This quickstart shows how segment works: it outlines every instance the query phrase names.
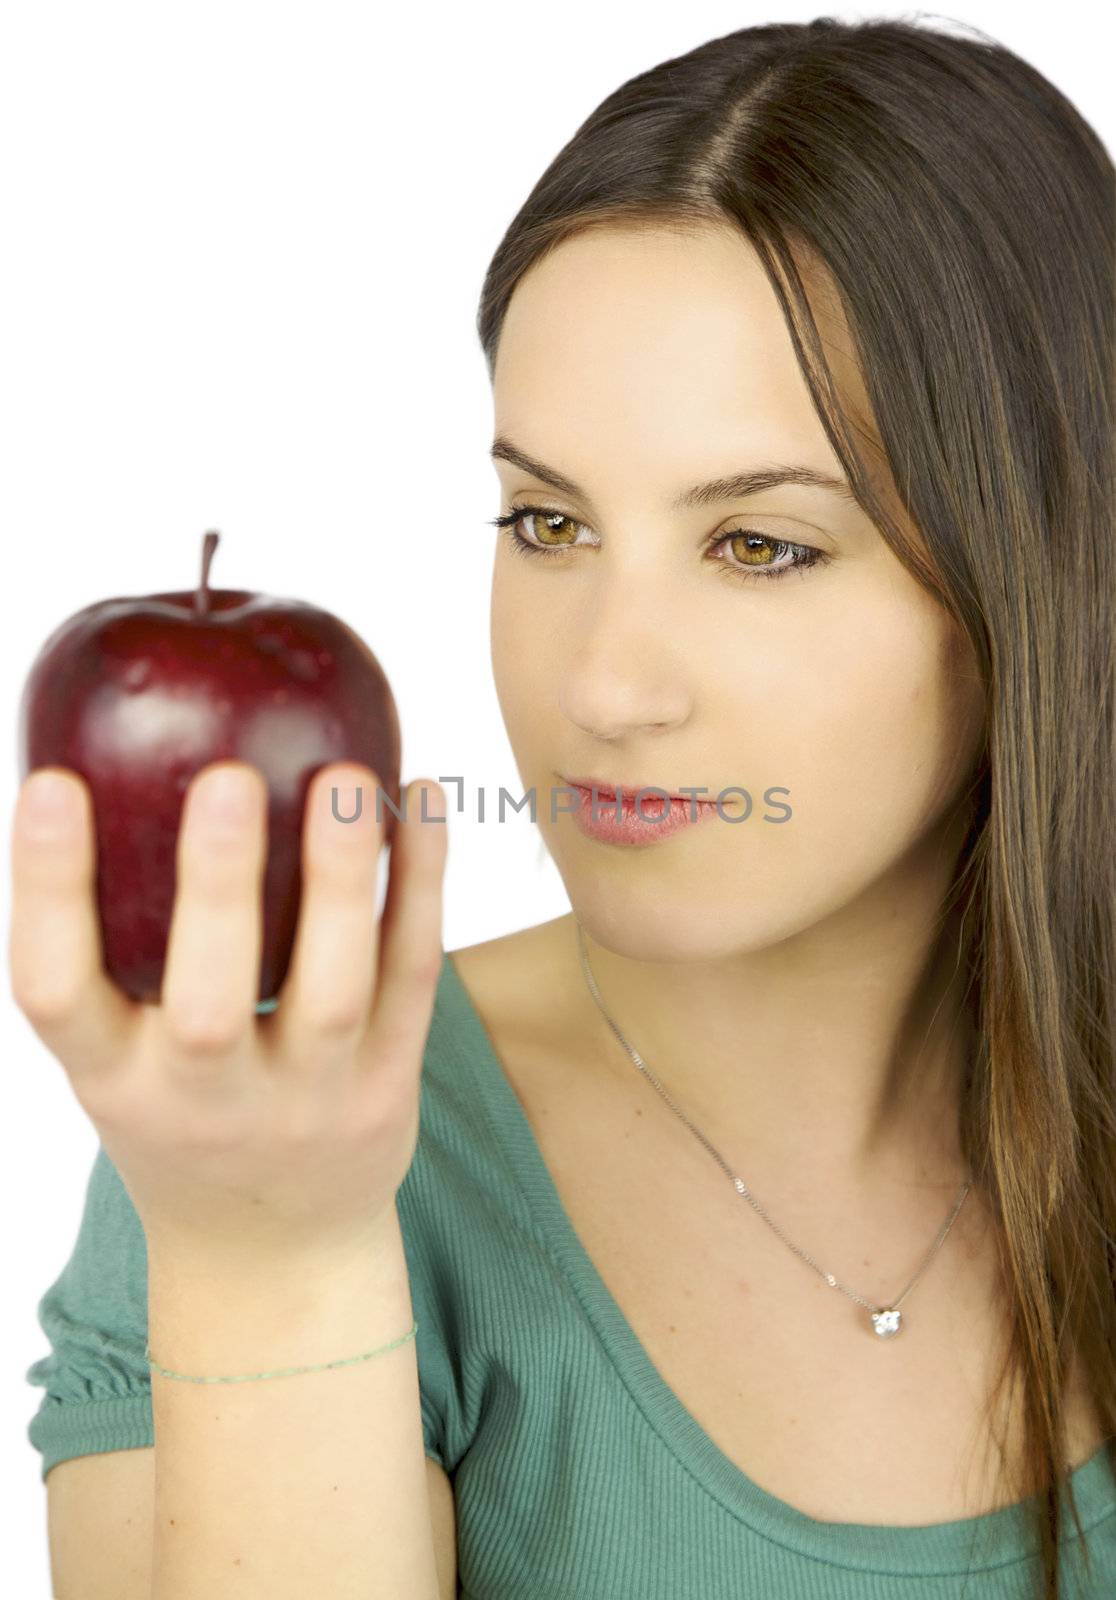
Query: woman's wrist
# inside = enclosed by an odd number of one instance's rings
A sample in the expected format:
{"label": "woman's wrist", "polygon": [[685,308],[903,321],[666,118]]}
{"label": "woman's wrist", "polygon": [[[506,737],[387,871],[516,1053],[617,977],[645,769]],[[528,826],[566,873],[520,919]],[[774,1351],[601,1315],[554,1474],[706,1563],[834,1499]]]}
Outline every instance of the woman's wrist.
{"label": "woman's wrist", "polygon": [[319,1259],[302,1252],[286,1257],[248,1261],[236,1253],[218,1249],[203,1257],[193,1248],[177,1252],[166,1242],[148,1257],[148,1344],[154,1361],[176,1372],[201,1376],[220,1376],[326,1363],[352,1357],[403,1336],[413,1325],[409,1277],[395,1211],[379,1234],[370,1234],[365,1248],[338,1255],[324,1249]]}

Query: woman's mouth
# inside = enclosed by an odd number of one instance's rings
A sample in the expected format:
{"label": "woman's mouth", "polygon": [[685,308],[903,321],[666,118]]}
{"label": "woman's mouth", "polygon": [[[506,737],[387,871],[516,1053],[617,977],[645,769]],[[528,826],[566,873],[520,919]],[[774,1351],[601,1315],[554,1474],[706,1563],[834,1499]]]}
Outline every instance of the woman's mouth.
{"label": "woman's mouth", "polygon": [[567,787],[575,791],[579,803],[573,817],[583,834],[599,842],[624,845],[643,845],[655,843],[718,813],[716,802],[699,799],[694,795],[678,796],[668,795],[665,789],[649,786],[639,789],[612,789],[588,779],[583,781],[567,780]]}

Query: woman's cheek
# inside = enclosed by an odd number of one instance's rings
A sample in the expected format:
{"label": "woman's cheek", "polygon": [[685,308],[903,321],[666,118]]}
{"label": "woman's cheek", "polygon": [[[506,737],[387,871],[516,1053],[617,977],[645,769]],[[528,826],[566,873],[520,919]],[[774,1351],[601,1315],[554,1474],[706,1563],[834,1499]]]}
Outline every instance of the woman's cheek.
{"label": "woman's cheek", "polygon": [[548,698],[556,692],[560,663],[547,663],[541,659],[538,636],[525,626],[522,617],[516,618],[511,612],[499,617],[494,610],[492,621],[491,652],[494,683],[502,715],[513,743],[519,742],[529,731],[531,721],[545,714]]}

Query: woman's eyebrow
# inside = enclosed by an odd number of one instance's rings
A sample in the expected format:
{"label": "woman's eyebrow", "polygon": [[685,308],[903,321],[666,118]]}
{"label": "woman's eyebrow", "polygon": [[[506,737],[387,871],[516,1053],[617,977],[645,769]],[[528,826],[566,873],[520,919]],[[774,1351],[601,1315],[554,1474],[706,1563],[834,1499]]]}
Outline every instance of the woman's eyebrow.
{"label": "woman's eyebrow", "polygon": [[[745,470],[695,485],[677,497],[671,508],[677,510],[711,505],[723,500],[742,498],[784,483],[820,488],[829,491],[854,504],[858,503],[855,494],[845,479],[832,476],[802,465],[773,465]],[[580,499],[591,506],[591,498],[570,478],[528,455],[504,436],[497,436],[490,451],[493,460],[504,460],[559,491]]]}

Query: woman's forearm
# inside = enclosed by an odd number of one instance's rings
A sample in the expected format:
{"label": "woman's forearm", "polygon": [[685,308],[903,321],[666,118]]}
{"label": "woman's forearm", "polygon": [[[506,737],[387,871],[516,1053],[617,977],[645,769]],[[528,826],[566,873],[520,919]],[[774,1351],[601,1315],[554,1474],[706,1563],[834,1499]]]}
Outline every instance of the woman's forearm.
{"label": "woman's forearm", "polygon": [[[343,1600],[437,1600],[438,1580],[426,1479],[415,1336],[385,1353],[333,1370],[233,1384],[192,1384],[152,1373],[156,1476],[152,1600],[221,1600],[226,1595],[252,1600],[304,1600],[313,1594]],[[411,1293],[395,1208],[385,1222],[381,1247],[346,1272],[305,1275],[292,1262],[242,1271],[171,1249],[149,1249],[149,1342],[154,1361],[176,1372],[194,1375],[243,1374],[317,1364],[385,1346],[413,1327]]]}

